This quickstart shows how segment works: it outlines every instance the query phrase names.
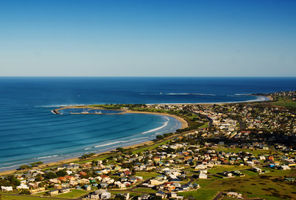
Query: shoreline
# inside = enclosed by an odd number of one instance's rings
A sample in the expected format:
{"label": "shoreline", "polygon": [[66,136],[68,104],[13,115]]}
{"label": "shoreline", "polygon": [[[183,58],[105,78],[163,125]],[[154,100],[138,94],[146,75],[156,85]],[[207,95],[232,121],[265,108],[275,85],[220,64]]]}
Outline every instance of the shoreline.
{"label": "shoreline", "polygon": [[[259,95],[247,95],[250,96],[256,96],[257,98],[253,100],[240,101],[224,102],[209,102],[191,103],[149,103],[145,105],[211,105],[218,104],[216,105],[232,104],[249,103],[268,102],[273,101],[273,99],[272,97],[268,95],[269,96]],[[257,99],[263,97],[265,99],[263,100]]]}
{"label": "shoreline", "polygon": [[[176,105],[200,105],[198,104],[207,105],[219,104],[218,105],[237,103],[248,103],[265,102],[269,102],[274,100],[271,96],[256,95],[252,95],[255,96],[260,97],[264,97],[264,100],[256,100],[237,102],[226,102],[204,103],[168,103],[148,104],[145,105],[159,105],[163,104]],[[149,114],[158,115],[169,116],[174,118],[181,122],[181,128],[179,129],[183,129],[188,127],[188,125],[187,121],[182,118],[178,116],[166,113],[151,112],[143,111],[137,111],[125,110],[127,111],[123,111],[120,113],[111,113],[114,114],[126,114],[130,113],[139,114]],[[72,157],[74,158],[69,158],[61,160],[45,163],[36,167],[39,168],[43,168],[70,163],[72,162],[76,162],[80,160],[79,157]],[[71,108],[86,108],[97,109],[93,107],[90,107],[90,105],[70,105],[68,106],[62,106],[61,108],[55,109],[53,110],[55,115],[56,114],[61,114],[57,111]],[[135,144],[121,147],[127,149],[131,148],[135,148],[141,146],[155,143],[151,140],[146,141]],[[10,169],[12,170],[8,170],[0,171],[0,176],[12,174],[18,172],[18,170],[14,169]],[[95,154],[94,157],[97,157],[101,155],[110,153],[116,149],[111,149],[113,150],[109,150],[98,153]],[[36,168],[32,168],[32,169],[36,169]]]}
{"label": "shoreline", "polygon": [[[178,116],[166,113],[151,112],[131,111],[124,111],[120,114],[129,114],[127,113],[134,114],[149,114],[167,116],[172,117],[176,119],[181,123],[181,128],[179,129],[183,129],[188,127],[188,125],[187,121],[182,118]],[[55,166],[57,165],[61,165],[74,162],[80,161],[79,157],[72,157],[74,158],[69,158],[56,161],[54,161],[42,164],[37,167],[35,167],[28,170],[31,170]],[[149,141],[145,141],[138,143],[134,144],[125,146],[122,146],[122,148],[127,149],[131,149],[146,145],[152,145],[154,142],[151,140],[147,140]],[[21,170],[12,169],[8,170],[0,171],[0,176],[7,175],[23,171]],[[105,154],[109,154],[115,150],[116,149],[110,149],[112,150],[102,151],[104,152],[95,153],[94,158]],[[82,106],[78,107],[81,108],[81,107]]]}

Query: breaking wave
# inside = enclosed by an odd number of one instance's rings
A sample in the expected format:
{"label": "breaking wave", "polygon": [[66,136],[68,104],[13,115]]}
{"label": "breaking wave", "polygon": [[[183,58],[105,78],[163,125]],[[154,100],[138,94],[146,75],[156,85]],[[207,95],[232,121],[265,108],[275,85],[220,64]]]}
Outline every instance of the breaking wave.
{"label": "breaking wave", "polygon": [[58,155],[51,155],[49,156],[44,156],[36,158],[39,160],[42,159],[46,159],[58,157]]}
{"label": "breaking wave", "polygon": [[169,118],[167,117],[165,117],[167,121],[165,121],[163,125],[159,127],[146,131],[141,133],[141,134],[145,134],[153,132],[160,130],[168,125],[169,121]]}

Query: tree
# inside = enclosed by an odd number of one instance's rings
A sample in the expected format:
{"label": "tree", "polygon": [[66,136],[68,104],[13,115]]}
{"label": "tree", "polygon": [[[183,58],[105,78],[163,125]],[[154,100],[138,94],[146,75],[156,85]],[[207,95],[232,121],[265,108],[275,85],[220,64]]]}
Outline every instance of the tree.
{"label": "tree", "polygon": [[36,167],[44,163],[41,161],[37,161],[39,162],[34,162],[29,165],[32,167]]}
{"label": "tree", "polygon": [[20,190],[22,191],[18,194],[30,195],[32,193],[28,190]]}
{"label": "tree", "polygon": [[119,148],[116,148],[116,151],[123,153],[124,151],[125,150],[121,147],[117,147]]}
{"label": "tree", "polygon": [[12,175],[10,176],[7,177],[7,178],[11,185],[15,186],[19,186],[20,185],[20,181],[15,177]]}
{"label": "tree", "polygon": [[63,177],[67,175],[67,174],[66,170],[60,170],[56,172],[56,175],[59,177]]}
{"label": "tree", "polygon": [[164,138],[164,136],[162,135],[157,135],[156,138],[158,140],[160,140]]}
{"label": "tree", "polygon": [[46,179],[50,179],[57,178],[57,175],[53,172],[49,172],[44,175],[44,176]]}
{"label": "tree", "polygon": [[19,170],[23,170],[32,168],[28,165],[22,165],[17,169]]}

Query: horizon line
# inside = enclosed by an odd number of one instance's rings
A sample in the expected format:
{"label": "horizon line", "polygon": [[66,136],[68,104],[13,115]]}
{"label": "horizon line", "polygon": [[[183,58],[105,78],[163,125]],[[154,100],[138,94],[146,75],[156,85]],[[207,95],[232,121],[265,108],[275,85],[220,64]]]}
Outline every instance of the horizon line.
{"label": "horizon line", "polygon": [[296,74],[295,76],[252,76],[163,76],[159,75],[155,76],[86,76],[60,75],[48,75],[50,76],[44,75],[32,75],[26,76],[28,75],[22,76],[23,75],[7,76],[1,76],[0,74],[0,78],[296,78]]}

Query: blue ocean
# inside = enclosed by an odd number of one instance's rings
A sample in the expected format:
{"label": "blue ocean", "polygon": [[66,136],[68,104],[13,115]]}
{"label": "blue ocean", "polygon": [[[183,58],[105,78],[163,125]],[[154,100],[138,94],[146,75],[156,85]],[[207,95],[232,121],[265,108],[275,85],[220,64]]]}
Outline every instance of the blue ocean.
{"label": "blue ocean", "polygon": [[74,157],[91,152],[100,152],[149,140],[154,139],[156,135],[175,131],[182,126],[179,121],[171,117],[147,114],[101,115],[55,115],[51,113],[52,109],[65,105],[70,105],[132,103],[150,104],[157,103],[200,103],[235,102],[265,100],[264,97],[248,95],[254,93],[267,93],[281,91],[296,90],[296,78],[188,78],[115,77],[90,77],[86,78],[78,77],[0,77],[0,170],[16,168],[20,165],[37,161],[49,162]]}

